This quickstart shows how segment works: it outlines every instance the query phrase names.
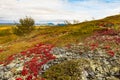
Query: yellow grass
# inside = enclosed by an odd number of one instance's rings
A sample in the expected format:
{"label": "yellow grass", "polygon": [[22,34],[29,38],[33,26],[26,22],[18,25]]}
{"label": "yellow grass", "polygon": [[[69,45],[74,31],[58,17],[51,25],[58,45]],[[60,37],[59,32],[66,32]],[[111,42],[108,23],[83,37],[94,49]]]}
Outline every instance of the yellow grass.
{"label": "yellow grass", "polygon": [[2,42],[5,44],[1,44],[2,47],[5,51],[1,53],[0,54],[0,61],[3,61],[4,60],[10,55],[18,53],[31,47],[38,43],[42,42],[43,43],[48,43],[53,44],[57,46],[63,46],[68,44],[75,43],[78,41],[78,42],[81,41],[82,37],[83,39],[82,35],[78,34],[77,35],[75,34],[76,35],[72,34],[78,32],[79,29],[81,29],[81,27],[75,26],[72,26],[68,27],[45,27],[41,28],[40,26],[40,29],[35,31],[28,35],[24,37],[19,37],[13,34],[8,37],[9,36],[5,36],[1,38],[0,43],[2,39],[4,40]]}
{"label": "yellow grass", "polygon": [[0,27],[0,31],[1,30],[11,29],[11,27]]}

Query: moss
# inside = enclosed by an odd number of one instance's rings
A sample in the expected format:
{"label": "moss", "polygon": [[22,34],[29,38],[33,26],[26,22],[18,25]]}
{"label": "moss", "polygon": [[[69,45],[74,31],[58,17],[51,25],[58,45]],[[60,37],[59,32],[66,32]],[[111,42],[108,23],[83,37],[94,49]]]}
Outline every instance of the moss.
{"label": "moss", "polygon": [[43,75],[43,77],[47,79],[48,80],[80,80],[81,78],[81,73],[83,69],[83,68],[88,66],[89,62],[89,61],[85,59],[75,60],[77,59],[74,60],[66,61],[60,64],[54,65],[56,66],[53,66],[46,71]]}

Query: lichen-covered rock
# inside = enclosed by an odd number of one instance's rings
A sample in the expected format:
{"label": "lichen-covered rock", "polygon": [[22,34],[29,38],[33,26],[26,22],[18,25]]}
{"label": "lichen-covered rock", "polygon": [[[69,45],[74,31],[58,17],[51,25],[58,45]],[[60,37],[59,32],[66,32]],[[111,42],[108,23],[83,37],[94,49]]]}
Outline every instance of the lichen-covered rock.
{"label": "lichen-covered rock", "polygon": [[[77,76],[71,76],[70,78],[69,73],[65,73],[65,76],[63,75],[64,71],[59,72],[59,75],[62,75],[62,73],[64,78],[66,75],[68,78],[68,80],[119,80],[120,78],[120,65],[119,60],[120,62],[120,57],[119,53],[114,55],[115,56],[112,56],[106,53],[106,52],[103,48],[102,49],[103,45],[99,45],[101,46],[95,49],[96,50],[91,50],[87,47],[82,45],[72,45],[71,48],[53,48],[53,49],[51,53],[57,56],[57,59],[56,59],[50,63],[52,64],[56,66],[50,67],[51,68],[46,71],[45,70],[44,77],[49,80],[54,80],[54,78],[55,76],[56,78],[55,80],[59,80],[59,76],[57,74],[57,70],[61,69],[68,70],[69,70],[69,66],[70,66],[69,62],[72,62],[73,60],[73,64],[71,65],[75,66],[74,65],[79,63],[79,66],[76,66],[80,69],[77,71],[81,72],[79,74],[81,75]],[[83,62],[86,61],[86,59],[88,63]],[[76,64],[75,61],[78,61]],[[66,64],[68,63],[68,65],[65,65],[66,62]],[[73,70],[76,68],[72,68]],[[54,64],[59,64],[57,65]],[[65,67],[67,66],[68,68]],[[61,79],[64,80],[66,79]],[[82,63],[81,61],[82,59]],[[50,66],[52,66],[51,64]],[[72,75],[74,75],[73,73]]]}

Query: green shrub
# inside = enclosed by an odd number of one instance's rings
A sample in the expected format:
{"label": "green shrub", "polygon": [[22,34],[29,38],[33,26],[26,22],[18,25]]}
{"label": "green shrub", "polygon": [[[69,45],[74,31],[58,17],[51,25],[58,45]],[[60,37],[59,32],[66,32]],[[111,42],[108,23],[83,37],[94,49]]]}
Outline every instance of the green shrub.
{"label": "green shrub", "polygon": [[0,30],[0,36],[7,36],[11,34],[9,29],[5,29],[7,30]]}
{"label": "green shrub", "polygon": [[35,23],[33,19],[28,17],[27,17],[23,19],[21,19],[19,20],[19,24],[16,24],[16,28],[15,26],[13,29],[14,34],[19,35],[24,35],[29,33],[34,30],[34,25]]}
{"label": "green shrub", "polygon": [[55,65],[49,68],[43,75],[43,77],[47,80],[81,80],[81,76],[82,72],[81,74],[83,68],[87,66],[86,65],[90,64],[89,63],[89,61],[85,59],[75,60],[77,59],[74,60],[66,61],[60,64]]}

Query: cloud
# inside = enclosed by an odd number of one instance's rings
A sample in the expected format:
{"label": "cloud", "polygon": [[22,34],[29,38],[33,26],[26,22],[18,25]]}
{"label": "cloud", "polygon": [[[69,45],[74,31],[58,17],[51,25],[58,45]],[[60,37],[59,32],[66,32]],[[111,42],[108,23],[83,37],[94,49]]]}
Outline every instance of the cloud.
{"label": "cloud", "polygon": [[76,19],[81,21],[88,20],[92,19],[92,17],[97,18],[95,19],[103,18],[103,17],[119,13],[120,11],[120,1],[118,0],[1,0],[0,3],[0,18],[1,16],[0,20],[18,21],[20,17],[21,18],[22,18],[26,16],[30,16],[36,20],[36,22],[45,21],[57,21],[72,20]]}

